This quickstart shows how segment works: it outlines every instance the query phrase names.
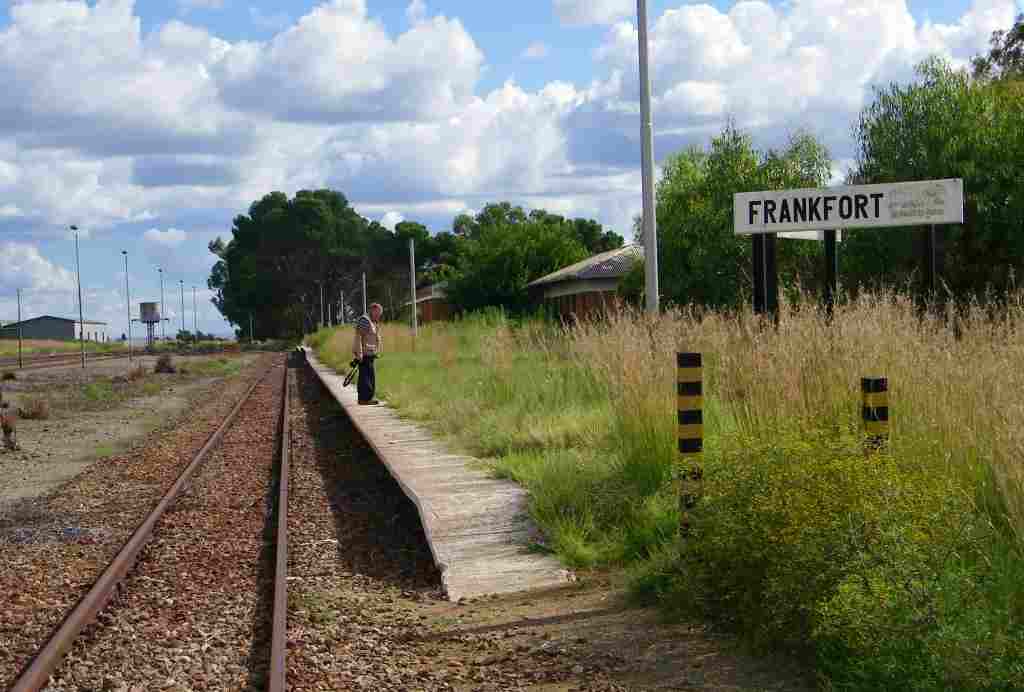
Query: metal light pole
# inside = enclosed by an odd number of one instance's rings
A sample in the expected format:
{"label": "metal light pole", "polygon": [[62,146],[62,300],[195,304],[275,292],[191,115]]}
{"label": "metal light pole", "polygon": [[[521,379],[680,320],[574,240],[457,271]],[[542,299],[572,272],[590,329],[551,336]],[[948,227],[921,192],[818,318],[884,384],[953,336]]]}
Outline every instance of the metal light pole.
{"label": "metal light pole", "polygon": [[22,353],[22,331],[21,296],[21,289],[17,288],[17,302],[18,308],[17,312],[18,326],[18,357],[19,369],[23,368]]}
{"label": "metal light pole", "polygon": [[642,137],[643,242],[644,246],[646,307],[649,314],[657,314],[659,309],[657,230],[653,173],[653,130],[651,118],[651,105],[650,82],[648,66],[648,34],[646,0],[637,0],[639,39],[639,64],[641,95]]}
{"label": "metal light pole", "polygon": [[318,282],[320,291],[320,330],[326,327],[326,323],[325,313],[326,313],[324,301],[324,287],[322,282]]}
{"label": "metal light pole", "polygon": [[85,368],[84,328],[84,312],[82,302],[82,297],[80,275],[79,246],[78,239],[78,228],[75,224],[69,227],[75,234],[76,268],[77,284],[79,308],[80,317],[79,326],[79,337],[81,353],[81,360],[82,368]]}
{"label": "metal light pole", "polygon": [[126,300],[126,302],[128,313],[128,338],[129,360],[132,361],[132,332],[131,327],[132,323],[131,312],[128,273],[128,255],[126,250],[122,250],[122,254],[124,255],[125,265]]}
{"label": "metal light pole", "polygon": [[254,335],[253,333],[254,329],[253,322],[253,316],[251,312],[250,314],[250,343],[253,343],[254,339]]}
{"label": "metal light pole", "polygon": [[193,305],[194,325],[194,330],[195,340],[198,344],[199,339],[198,338],[197,315],[196,288],[194,285],[192,288]]}
{"label": "metal light pole", "polygon": [[346,324],[345,305],[344,291],[342,290],[340,293],[340,305],[341,315],[340,319],[342,325]]}
{"label": "metal light pole", "polygon": [[418,331],[417,314],[417,306],[415,258],[415,241],[411,237],[409,241],[410,263],[411,289],[412,327],[413,338],[415,339]]}
{"label": "metal light pole", "polygon": [[364,271],[362,274],[362,290],[363,310],[363,314],[367,314],[367,307],[366,284],[366,275]]}
{"label": "metal light pole", "polygon": [[166,322],[164,311],[164,293],[163,272],[163,268],[157,268],[160,276],[160,286],[161,296],[160,300],[161,336],[162,340],[166,342],[165,320]]}
{"label": "metal light pole", "polygon": [[183,333],[185,330],[185,314],[184,301],[183,280],[180,279],[179,282],[180,286],[181,300],[181,329]]}

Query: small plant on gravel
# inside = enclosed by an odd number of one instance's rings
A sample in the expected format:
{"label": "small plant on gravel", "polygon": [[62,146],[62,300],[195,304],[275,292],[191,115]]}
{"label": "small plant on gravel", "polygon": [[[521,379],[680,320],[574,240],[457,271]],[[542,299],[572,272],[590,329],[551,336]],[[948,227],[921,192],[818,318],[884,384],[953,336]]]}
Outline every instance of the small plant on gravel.
{"label": "small plant on gravel", "polygon": [[50,409],[48,400],[41,397],[31,397],[25,401],[24,405],[18,409],[18,414],[22,419],[33,420],[44,420],[50,418]]}
{"label": "small plant on gravel", "polygon": [[17,379],[16,373],[9,371],[5,371],[0,378],[0,380],[7,381],[12,381]]}
{"label": "small plant on gravel", "polygon": [[157,373],[165,373],[172,374],[176,372],[171,356],[168,354],[162,354],[157,360],[154,370]]}
{"label": "small plant on gravel", "polygon": [[143,365],[140,365],[128,371],[127,378],[128,381],[137,381],[146,377],[146,371]]}

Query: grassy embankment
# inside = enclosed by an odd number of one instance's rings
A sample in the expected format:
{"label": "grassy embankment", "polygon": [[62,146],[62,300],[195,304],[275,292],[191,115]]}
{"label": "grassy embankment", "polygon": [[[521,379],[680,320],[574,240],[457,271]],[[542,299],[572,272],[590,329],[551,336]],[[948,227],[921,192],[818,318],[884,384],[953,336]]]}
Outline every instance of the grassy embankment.
{"label": "grassy embankment", "polygon": [[[529,489],[534,517],[546,532],[549,547],[570,565],[625,567],[635,594],[675,612],[704,615],[748,635],[754,643],[795,648],[813,657],[826,689],[1024,690],[1024,402],[1024,301],[1019,300],[996,322],[977,307],[959,322],[962,338],[941,320],[920,321],[907,298],[883,295],[839,307],[830,327],[810,305],[785,306],[779,330],[761,329],[752,316],[669,314],[654,322],[628,315],[566,332],[537,322],[516,325],[496,315],[423,328],[414,353],[407,327],[385,327],[385,354],[379,364],[380,394],[411,418],[421,420]],[[675,461],[675,351],[701,351],[705,361],[705,483],[703,499],[694,515],[695,535],[684,543],[677,536],[678,510],[672,472]],[[893,435],[888,453],[866,457],[861,445],[859,377],[889,376]],[[323,359],[341,371],[349,359],[350,333],[329,329],[310,338]]]}
{"label": "grassy embankment", "polygon": [[[79,341],[47,340],[24,339],[22,343],[22,354],[29,355],[76,353],[80,351],[81,347]],[[85,342],[85,349],[87,353],[106,353],[127,350],[126,346],[120,342],[109,342],[105,343]],[[0,339],[0,357],[7,357],[18,356],[18,339]]]}

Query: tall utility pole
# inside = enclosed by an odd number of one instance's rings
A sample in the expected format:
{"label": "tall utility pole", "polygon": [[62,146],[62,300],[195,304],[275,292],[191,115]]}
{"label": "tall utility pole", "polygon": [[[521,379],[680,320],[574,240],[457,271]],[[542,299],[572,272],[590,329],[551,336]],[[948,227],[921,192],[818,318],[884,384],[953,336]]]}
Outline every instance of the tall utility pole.
{"label": "tall utility pole", "polygon": [[183,280],[179,279],[181,298],[181,328],[183,333],[185,330],[185,312],[184,303]]}
{"label": "tall utility pole", "polygon": [[320,328],[322,329],[326,327],[326,310],[324,300],[324,287],[322,282],[318,282],[320,290]]}
{"label": "tall utility pole", "polygon": [[253,316],[251,312],[250,315],[250,343],[253,343],[254,339],[253,330],[254,332],[253,320]]}
{"label": "tall utility pole", "polygon": [[128,255],[126,250],[122,250],[122,254],[124,255],[125,265],[126,300],[128,316],[128,337],[129,361],[132,361],[132,332],[131,328],[132,324],[129,287],[128,270]]}
{"label": "tall utility pole", "polygon": [[21,296],[21,289],[17,288],[17,304],[18,308],[17,312],[18,326],[18,355],[19,369],[23,368],[22,353],[22,331]]}
{"label": "tall utility pole", "polygon": [[198,341],[197,312],[196,295],[196,288],[194,285],[192,288],[193,305],[194,325],[194,330],[193,330],[195,337],[197,343]]}
{"label": "tall utility pole", "polygon": [[162,340],[166,341],[165,322],[166,322],[164,310],[164,293],[163,272],[163,268],[157,268],[160,276],[160,288],[161,294],[160,302],[161,334]]}
{"label": "tall utility pole", "polygon": [[639,63],[641,94],[642,138],[643,240],[644,245],[646,306],[648,314],[658,314],[659,308],[657,229],[653,172],[653,130],[651,116],[650,80],[648,66],[648,34],[646,0],[637,0],[639,39]]}
{"label": "tall utility pole", "polygon": [[79,246],[78,239],[78,227],[71,224],[70,228],[75,234],[76,269],[79,311],[80,315],[79,328],[79,334],[82,368],[85,369],[84,327],[84,311],[82,303],[82,297],[80,275]]}
{"label": "tall utility pole", "polygon": [[366,275],[364,271],[362,274],[362,292],[363,310],[363,314],[367,314],[367,306],[366,283]]}
{"label": "tall utility pole", "polygon": [[345,306],[344,291],[342,290],[340,293],[340,303],[341,316],[340,318],[342,326],[346,323]]}
{"label": "tall utility pole", "polygon": [[415,241],[411,237],[409,241],[410,263],[411,289],[412,327],[413,338],[415,339],[418,331],[417,314],[417,306],[415,256]]}

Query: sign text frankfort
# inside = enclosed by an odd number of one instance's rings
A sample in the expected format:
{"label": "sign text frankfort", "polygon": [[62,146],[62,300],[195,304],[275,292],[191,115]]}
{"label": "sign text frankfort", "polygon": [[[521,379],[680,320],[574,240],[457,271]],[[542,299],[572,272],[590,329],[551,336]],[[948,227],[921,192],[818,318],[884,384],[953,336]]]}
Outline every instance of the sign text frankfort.
{"label": "sign text frankfort", "polygon": [[735,234],[777,233],[781,232],[957,223],[963,223],[963,184],[961,178],[918,182],[741,193],[734,195]]}

